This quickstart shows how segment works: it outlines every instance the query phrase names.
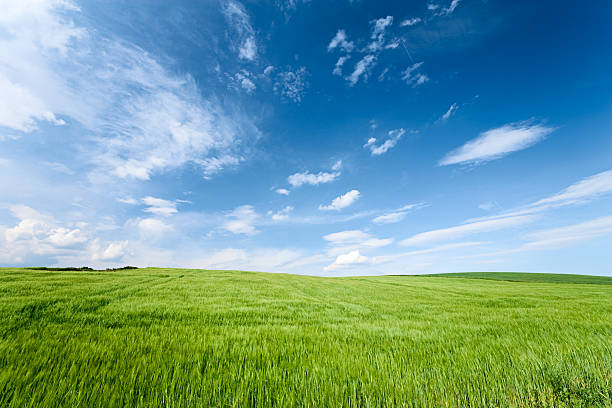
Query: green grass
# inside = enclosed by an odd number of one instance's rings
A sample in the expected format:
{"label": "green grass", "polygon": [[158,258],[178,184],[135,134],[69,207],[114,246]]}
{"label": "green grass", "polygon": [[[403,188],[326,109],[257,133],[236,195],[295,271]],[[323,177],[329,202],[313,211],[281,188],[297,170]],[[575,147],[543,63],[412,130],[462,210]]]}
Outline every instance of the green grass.
{"label": "green grass", "polygon": [[0,407],[488,407],[612,407],[612,286],[569,283],[514,282],[456,277],[435,278],[407,276],[328,278],[243,272],[152,269],[115,271],[50,271],[0,268]]}
{"label": "green grass", "polygon": [[612,277],[583,275],[567,274],[530,273],[504,272],[467,272],[465,273],[454,273],[440,274],[422,275],[420,276],[439,277],[462,278],[482,279],[499,280],[515,282],[530,282],[553,283],[593,284],[612,285]]}

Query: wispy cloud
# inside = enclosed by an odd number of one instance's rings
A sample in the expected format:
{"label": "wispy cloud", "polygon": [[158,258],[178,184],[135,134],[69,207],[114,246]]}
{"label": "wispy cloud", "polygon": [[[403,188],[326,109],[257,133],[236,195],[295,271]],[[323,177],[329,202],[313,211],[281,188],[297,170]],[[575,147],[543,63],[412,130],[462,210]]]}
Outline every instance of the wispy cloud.
{"label": "wispy cloud", "polygon": [[393,24],[393,16],[385,16],[387,17],[377,19],[372,21],[373,26],[371,35],[370,37],[372,41],[367,47],[369,52],[375,52],[381,50],[385,41],[385,34],[387,27]]}
{"label": "wispy cloud", "polygon": [[336,63],[333,72],[332,70],[333,75],[341,76],[342,74],[342,67],[346,61],[351,57],[349,56],[343,56],[339,57]]}
{"label": "wispy cloud", "polygon": [[282,209],[276,212],[271,211],[268,213],[274,221],[280,221],[285,220],[289,218],[289,214],[295,209],[291,206],[287,206]]}
{"label": "wispy cloud", "polygon": [[421,203],[414,204],[410,204],[391,211],[385,213],[374,218],[372,221],[377,224],[387,224],[396,223],[402,221],[410,211],[415,209],[422,208],[427,206],[427,204]]}
{"label": "wispy cloud", "polygon": [[449,120],[451,116],[455,114],[459,107],[458,107],[457,103],[453,103],[449,108],[436,122],[436,124],[441,124]]}
{"label": "wispy cloud", "polygon": [[233,31],[233,44],[238,54],[239,58],[251,61],[256,59],[257,55],[257,47],[254,32],[250,22],[250,17],[242,4],[236,1],[228,1],[223,4],[223,13]]}
{"label": "wispy cloud", "polygon": [[256,213],[253,207],[249,205],[244,205],[238,207],[226,215],[227,220],[222,226],[222,228],[234,234],[238,234],[253,235],[259,232],[254,225],[260,215]]}
{"label": "wispy cloud", "polygon": [[525,149],[541,141],[548,135],[553,132],[555,128],[536,123],[532,121],[524,121],[507,124],[501,127],[489,130],[481,134],[475,139],[469,141],[462,146],[448,153],[439,163],[439,165],[466,164],[477,164],[501,158],[513,152]]}
{"label": "wispy cloud", "polygon": [[376,57],[370,54],[365,56],[360,60],[356,64],[353,72],[346,78],[351,86],[353,86],[359,81],[362,76],[367,79],[369,70],[375,65],[376,61]]}
{"label": "wispy cloud", "polygon": [[331,204],[327,205],[323,205],[319,206],[319,210],[333,210],[337,211],[347,207],[353,204],[360,196],[360,192],[357,190],[352,190],[340,196],[339,196],[332,200]]}
{"label": "wispy cloud", "polygon": [[178,212],[177,208],[177,203],[175,202],[149,196],[142,198],[143,203],[148,206],[143,211],[158,215],[168,216],[174,214]]}
{"label": "wispy cloud", "polygon": [[524,215],[520,216],[513,216],[490,220],[478,221],[465,223],[454,227],[439,229],[416,234],[400,242],[400,244],[405,246],[420,245],[438,241],[446,241],[463,237],[469,235],[486,232],[488,232],[520,226],[533,221],[536,217],[532,215]]}
{"label": "wispy cloud", "polygon": [[276,193],[282,195],[289,195],[290,193],[290,191],[289,190],[282,188],[280,188],[275,190]]}
{"label": "wispy cloud", "polygon": [[423,84],[429,81],[429,77],[422,73],[418,72],[420,68],[423,64],[423,62],[417,62],[408,67],[403,71],[401,75],[402,79],[409,85],[413,87],[413,88]]}
{"label": "wispy cloud", "polygon": [[377,139],[373,137],[369,139],[363,147],[369,149],[372,155],[381,155],[387,152],[391,148],[395,147],[400,138],[406,133],[405,129],[400,128],[398,129],[390,130],[388,133],[388,137],[382,144],[376,145]]}
{"label": "wispy cloud", "polygon": [[536,249],[553,249],[567,246],[577,242],[595,238],[603,235],[612,234],[612,216],[606,216],[567,226],[535,231],[531,233],[526,237],[531,241],[523,245],[523,249],[535,250]]}

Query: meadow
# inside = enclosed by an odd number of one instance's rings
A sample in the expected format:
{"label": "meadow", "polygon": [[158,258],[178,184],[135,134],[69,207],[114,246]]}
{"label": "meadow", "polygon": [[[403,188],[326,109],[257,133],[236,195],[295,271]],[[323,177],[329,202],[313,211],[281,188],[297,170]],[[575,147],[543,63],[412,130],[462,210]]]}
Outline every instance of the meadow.
{"label": "meadow", "polygon": [[0,407],[612,407],[612,278],[583,278],[570,275],[527,276],[515,274],[327,278],[250,272],[190,270],[148,268],[111,271],[62,271],[1,268],[0,273]]}

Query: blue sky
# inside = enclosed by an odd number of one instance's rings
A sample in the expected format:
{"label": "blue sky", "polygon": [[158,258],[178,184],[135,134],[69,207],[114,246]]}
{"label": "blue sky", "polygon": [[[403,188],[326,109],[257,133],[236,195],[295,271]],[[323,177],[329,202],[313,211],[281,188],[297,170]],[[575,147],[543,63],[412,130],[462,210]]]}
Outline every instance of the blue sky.
{"label": "blue sky", "polygon": [[494,270],[612,275],[612,78],[612,46],[609,34],[610,2],[457,0],[394,2],[360,0],[188,1],[130,1],[20,0],[0,3],[0,265],[159,266],[254,270],[325,275],[402,274]]}

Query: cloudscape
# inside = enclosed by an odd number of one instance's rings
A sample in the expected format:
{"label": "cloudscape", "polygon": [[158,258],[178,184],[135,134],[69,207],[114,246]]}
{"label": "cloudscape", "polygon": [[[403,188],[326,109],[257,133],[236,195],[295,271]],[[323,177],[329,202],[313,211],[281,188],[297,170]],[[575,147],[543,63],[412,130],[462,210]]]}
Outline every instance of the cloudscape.
{"label": "cloudscape", "polygon": [[522,271],[612,275],[612,77],[612,56],[609,29],[612,3],[586,6],[581,2],[450,0],[433,1],[307,0],[222,0],[155,2],[52,0],[0,1],[0,266],[90,266],[102,268],[125,265],[233,269],[333,276],[347,275],[413,274],[470,271]]}

